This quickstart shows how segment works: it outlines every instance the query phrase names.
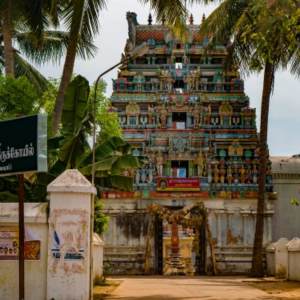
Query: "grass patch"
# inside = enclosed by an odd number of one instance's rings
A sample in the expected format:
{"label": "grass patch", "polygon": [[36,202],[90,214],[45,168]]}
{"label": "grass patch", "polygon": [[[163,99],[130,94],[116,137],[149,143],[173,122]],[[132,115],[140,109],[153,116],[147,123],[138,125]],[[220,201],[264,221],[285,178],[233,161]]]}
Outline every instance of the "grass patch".
{"label": "grass patch", "polygon": [[104,277],[100,279],[96,277],[94,283],[95,285],[93,290],[94,300],[101,300],[108,296],[109,295],[119,286],[122,281],[120,280],[106,280]]}

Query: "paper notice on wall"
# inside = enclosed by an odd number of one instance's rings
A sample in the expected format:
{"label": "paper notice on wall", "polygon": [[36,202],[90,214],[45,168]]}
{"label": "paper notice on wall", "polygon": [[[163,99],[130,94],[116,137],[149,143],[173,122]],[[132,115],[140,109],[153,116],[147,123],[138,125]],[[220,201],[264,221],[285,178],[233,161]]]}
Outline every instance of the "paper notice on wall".
{"label": "paper notice on wall", "polygon": [[[17,260],[19,255],[19,234],[18,227],[14,226],[7,226],[3,227],[0,227],[0,260]],[[40,260],[40,252],[41,244],[40,240],[27,240],[29,236],[35,236],[30,230],[25,230],[27,237],[25,241],[24,248],[24,255],[26,260]]]}
{"label": "paper notice on wall", "polygon": [[0,227],[0,260],[13,260],[18,258],[19,239],[19,235],[18,228],[16,227]]}

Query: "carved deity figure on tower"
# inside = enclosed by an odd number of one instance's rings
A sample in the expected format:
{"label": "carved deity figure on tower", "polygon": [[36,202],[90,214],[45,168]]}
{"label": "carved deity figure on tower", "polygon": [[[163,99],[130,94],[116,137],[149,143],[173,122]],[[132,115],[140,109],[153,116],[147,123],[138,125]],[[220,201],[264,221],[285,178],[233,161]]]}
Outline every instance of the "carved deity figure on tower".
{"label": "carved deity figure on tower", "polygon": [[245,183],[246,179],[246,169],[242,166],[239,171],[240,175],[240,181],[243,185]]}
{"label": "carved deity figure on tower", "polygon": [[138,115],[140,112],[140,108],[138,104],[133,102],[129,102],[126,107],[126,115]]}
{"label": "carved deity figure on tower", "polygon": [[202,151],[200,151],[194,161],[195,165],[197,165],[197,169],[198,175],[199,177],[206,176],[206,160],[205,156]]}
{"label": "carved deity figure on tower", "polygon": [[168,111],[164,105],[163,105],[159,108],[160,120],[161,126],[162,128],[166,128],[167,123]]}
{"label": "carved deity figure on tower", "polygon": [[228,184],[232,184],[233,180],[233,178],[232,169],[230,165],[229,165],[227,169],[227,180]]}
{"label": "carved deity figure on tower", "polygon": [[227,102],[225,102],[221,104],[219,108],[219,112],[221,125],[226,127],[231,125],[231,117],[233,113],[233,109],[231,105]]}
{"label": "carved deity figure on tower", "polygon": [[214,164],[213,175],[214,173],[213,177],[214,183],[219,183],[220,178],[219,174],[219,170],[217,164],[215,166]]}
{"label": "carved deity figure on tower", "polygon": [[154,104],[149,104],[148,107],[148,116],[149,124],[153,124],[154,122],[155,111],[153,105]]}
{"label": "carved deity figure on tower", "polygon": [[163,155],[161,151],[160,150],[157,154],[156,159],[156,164],[157,172],[158,176],[163,176],[163,167],[164,159]]}
{"label": "carved deity figure on tower", "polygon": [[194,128],[198,128],[199,127],[200,119],[200,107],[197,105],[193,108],[192,113],[194,121]]}
{"label": "carved deity figure on tower", "polygon": [[234,156],[234,157],[238,156],[242,156],[243,154],[243,149],[241,145],[240,145],[238,141],[233,141],[233,142],[228,148],[228,152],[229,156]]}

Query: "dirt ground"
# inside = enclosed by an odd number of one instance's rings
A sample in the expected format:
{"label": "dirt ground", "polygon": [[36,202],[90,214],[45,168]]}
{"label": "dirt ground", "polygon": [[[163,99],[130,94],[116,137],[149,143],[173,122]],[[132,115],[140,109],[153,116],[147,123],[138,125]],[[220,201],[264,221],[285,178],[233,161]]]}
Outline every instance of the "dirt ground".
{"label": "dirt ground", "polygon": [[255,280],[244,277],[183,277],[177,276],[173,277],[159,276],[129,276],[127,277],[113,277],[108,280],[108,286],[95,287],[95,300],[105,299],[106,300],[300,300],[300,282],[295,282],[279,281],[271,278],[267,278],[262,280]]}
{"label": "dirt ground", "polygon": [[94,288],[93,293],[94,293],[93,298],[95,300],[102,300],[109,295],[119,286],[122,281],[120,280],[107,280],[106,282],[100,285],[96,285]]}
{"label": "dirt ground", "polygon": [[278,299],[282,300],[287,299],[300,300],[300,282],[282,281],[274,281],[276,282],[268,281],[261,281],[263,282],[259,282],[249,283],[249,284],[254,287],[260,289],[264,291],[270,295],[275,296],[277,300]]}

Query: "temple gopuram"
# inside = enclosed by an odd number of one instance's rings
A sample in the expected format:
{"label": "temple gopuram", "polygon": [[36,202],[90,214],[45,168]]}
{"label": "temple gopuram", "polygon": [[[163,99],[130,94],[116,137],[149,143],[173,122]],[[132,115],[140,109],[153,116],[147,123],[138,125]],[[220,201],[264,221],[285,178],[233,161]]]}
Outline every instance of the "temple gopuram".
{"label": "temple gopuram", "polygon": [[[147,163],[133,174],[134,182],[133,192],[109,191],[103,193],[105,212],[110,218],[108,231],[104,235],[105,246],[104,257],[105,272],[109,274],[181,274],[191,275],[216,273],[221,274],[247,273],[250,269],[254,234],[258,184],[258,135],[256,127],[256,111],[249,106],[249,99],[244,92],[244,84],[237,69],[225,70],[226,49],[223,44],[211,48],[207,47],[208,39],[199,35],[199,24],[194,26],[192,15],[187,26],[187,37],[184,42],[174,36],[170,29],[164,24],[152,24],[151,14],[146,25],[138,24],[136,13],[128,12],[127,16],[128,26],[128,37],[125,48],[125,56],[144,43],[148,45],[147,53],[121,66],[118,73],[118,78],[113,81],[112,105],[118,113],[124,137],[133,146],[133,155],[147,157]],[[264,242],[272,241],[272,228],[273,202],[271,164],[268,165]]]}

